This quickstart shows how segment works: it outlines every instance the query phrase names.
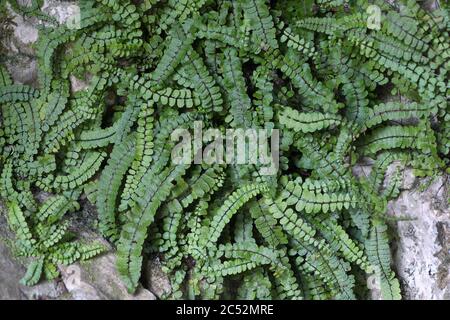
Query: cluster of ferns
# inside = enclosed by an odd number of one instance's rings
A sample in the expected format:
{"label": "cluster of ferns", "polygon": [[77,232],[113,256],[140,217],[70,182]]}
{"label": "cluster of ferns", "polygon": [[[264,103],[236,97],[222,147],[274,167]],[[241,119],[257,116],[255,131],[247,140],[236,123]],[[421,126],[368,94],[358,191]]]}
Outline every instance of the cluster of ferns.
{"label": "cluster of ferns", "polygon": [[[31,286],[43,278],[52,279],[58,276],[58,264],[69,264],[94,257],[105,250],[101,244],[84,242],[70,231],[70,218],[80,209],[79,200],[87,198],[98,210],[98,232],[116,248],[117,270],[130,292],[137,291],[147,257],[158,256],[173,288],[160,298],[219,299],[363,299],[371,296],[367,279],[374,279],[383,299],[401,299],[400,284],[391,265],[387,209],[388,201],[397,197],[402,187],[402,170],[409,165],[417,176],[435,176],[449,169],[450,117],[448,104],[449,20],[445,7],[429,12],[413,0],[395,2],[354,0],[278,1],[256,0],[81,0],[79,25],[60,24],[40,10],[43,1],[35,0],[28,7],[10,0],[9,8],[27,17],[41,21],[36,49],[39,83],[35,86],[13,83],[5,67],[0,67],[1,147],[0,190],[7,220],[16,237],[10,243],[17,255],[28,257],[31,262],[22,282]],[[205,128],[280,130],[280,167],[274,175],[260,175],[259,164],[173,164],[170,156],[175,143],[170,136],[176,128],[192,129],[194,121],[203,121]],[[369,175],[355,176],[354,168],[361,158],[372,158],[373,165]],[[379,9],[379,27],[372,27],[373,10],[367,10],[370,4]],[[36,196],[36,190],[50,194],[44,201]],[[85,89],[75,90],[74,81],[86,83]],[[386,174],[388,168],[394,167],[394,174]]]}

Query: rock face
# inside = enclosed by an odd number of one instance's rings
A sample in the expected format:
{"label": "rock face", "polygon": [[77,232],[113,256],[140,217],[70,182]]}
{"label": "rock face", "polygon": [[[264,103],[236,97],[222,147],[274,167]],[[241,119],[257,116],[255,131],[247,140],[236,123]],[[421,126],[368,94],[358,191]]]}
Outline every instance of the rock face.
{"label": "rock face", "polygon": [[[90,230],[89,222],[92,215],[91,208],[85,206],[82,211],[73,214],[82,218],[83,222],[73,218],[71,229],[77,233],[86,242],[101,242],[109,248],[108,252],[89,261],[66,266],[58,266],[62,277],[56,281],[42,281],[38,285],[31,287],[22,286],[19,282],[27,270],[24,266],[27,261],[22,261],[12,256],[6,241],[14,236],[9,231],[4,212],[5,208],[0,205],[0,299],[37,299],[42,300],[55,299],[88,300],[102,300],[106,299],[119,300],[156,300],[156,295],[140,286],[134,295],[128,293],[119,276],[116,269],[116,256],[108,243]],[[43,198],[43,193],[36,198]]]}
{"label": "rock face", "polygon": [[[446,299],[450,299],[450,209],[449,204],[450,176],[446,175],[436,178],[432,181],[428,179],[416,179],[411,169],[403,170],[401,192],[398,198],[388,203],[387,215],[393,218],[390,224],[394,238],[391,244],[393,264],[400,281],[404,299]],[[365,158],[359,165],[353,168],[353,174],[359,177],[369,175],[374,161]],[[390,180],[396,166],[394,163],[387,169],[385,183]],[[372,298],[379,299],[379,292],[372,292]]]}
{"label": "rock face", "polygon": [[34,50],[31,45],[38,39],[38,31],[35,24],[28,20],[26,20],[21,16],[14,14],[14,22],[16,25],[14,28],[14,35],[11,39],[9,47],[9,51],[10,53],[5,63],[8,69],[13,76],[13,79],[17,82],[28,84],[34,84],[37,78],[37,63],[34,54]]}
{"label": "rock face", "polygon": [[33,287],[26,287],[18,283],[26,271],[25,267],[11,255],[10,251],[0,240],[0,300],[33,300],[64,299],[67,292],[62,282],[52,281],[53,282],[45,281]]}
{"label": "rock face", "polygon": [[17,261],[12,257],[10,251],[5,244],[0,241],[0,294],[0,299],[21,299],[23,296],[18,285],[20,278],[19,271],[21,271],[23,275],[26,269]]}
{"label": "rock face", "polygon": [[165,273],[161,270],[161,264],[158,258],[156,257],[148,261],[145,267],[144,275],[145,281],[144,283],[147,288],[159,298],[166,296],[171,293],[171,286],[170,281]]}
{"label": "rock face", "polygon": [[[406,169],[403,173],[401,192],[398,198],[388,203],[387,213],[395,222],[390,223],[394,238],[391,244],[392,252],[393,266],[399,278],[404,299],[450,300],[450,208],[449,204],[450,176],[446,175],[436,178],[432,181],[428,179],[416,179],[411,169]],[[367,159],[353,169],[353,173],[357,176],[369,176],[373,162]],[[385,183],[394,171],[395,165],[391,165],[387,171]],[[378,299],[380,293],[372,292],[372,298]]]}
{"label": "rock face", "polygon": [[8,247],[0,240],[0,300],[21,300],[25,299],[40,300],[56,299],[63,300],[67,299],[76,300],[103,300],[107,299],[118,300],[155,300],[156,296],[148,290],[141,287],[134,295],[129,294],[119,278],[116,269],[116,259],[114,253],[110,252],[90,261],[69,266],[60,266],[61,280],[55,281],[44,281],[33,287],[26,287],[18,283],[26,271],[22,263],[12,256]]}
{"label": "rock face", "polygon": [[119,277],[116,268],[116,256],[111,252],[81,264],[76,264],[69,266],[60,266],[63,281],[65,286],[70,294],[72,299],[79,300],[103,300],[107,299],[120,300],[156,300],[155,295],[148,290],[140,287],[134,295],[129,294]]}
{"label": "rock face", "polygon": [[27,287],[20,284],[19,282],[27,270],[22,263],[17,258],[13,257],[10,249],[6,244],[6,240],[12,236],[9,231],[3,214],[4,210],[3,206],[1,206],[0,221],[0,299],[16,300],[27,299],[39,300],[56,299],[56,298],[63,299],[65,298],[67,292],[63,284],[59,281],[44,281],[33,287]]}
{"label": "rock face", "polygon": [[[394,217],[410,219],[391,223],[397,238],[392,242],[394,267],[401,281],[403,294],[406,299],[450,299],[450,212],[448,200],[449,176],[438,178],[422,191],[424,181],[415,179],[410,170],[405,172],[403,190],[398,199],[389,203],[388,214]],[[171,290],[169,280],[162,272],[157,259],[149,261],[144,272],[145,284],[151,291],[142,288],[133,296],[127,293],[117,274],[114,254],[110,252],[88,262],[60,268],[62,276],[60,281],[44,282],[31,288],[20,285],[19,281],[25,272],[25,268],[21,262],[14,258],[2,238],[10,238],[3,212],[0,216],[0,299],[155,299],[162,296]],[[38,38],[37,21],[15,16],[16,25],[11,45],[11,53],[15,57],[7,66],[15,81],[34,85],[36,79],[36,61],[32,45]],[[74,2],[65,2],[46,0],[44,5],[45,11],[56,17],[60,23],[64,23],[74,12]],[[83,230],[87,217],[92,215],[91,209],[85,207],[84,211],[74,214],[79,216],[77,230]],[[354,169],[356,175],[369,175],[371,163],[369,162]],[[76,79],[71,79],[74,92],[83,88],[86,84]],[[101,241],[91,230],[84,230],[83,238]]]}
{"label": "rock face", "polygon": [[394,264],[402,285],[404,294],[406,299],[450,299],[450,215],[448,189],[450,176],[445,176],[435,180],[423,192],[420,185],[402,192],[398,199],[389,203],[388,214],[399,218],[406,217],[411,220],[400,221],[396,222],[394,228],[398,238],[393,244],[394,258]]}

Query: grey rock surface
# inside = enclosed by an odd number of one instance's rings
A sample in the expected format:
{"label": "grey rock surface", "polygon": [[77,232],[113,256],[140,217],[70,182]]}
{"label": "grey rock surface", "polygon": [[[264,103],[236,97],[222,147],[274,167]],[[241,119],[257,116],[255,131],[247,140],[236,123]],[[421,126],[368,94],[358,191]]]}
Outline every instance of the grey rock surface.
{"label": "grey rock surface", "polygon": [[113,251],[110,252],[88,261],[68,266],[60,266],[60,270],[62,275],[62,280],[73,300],[104,300],[108,299],[119,300],[157,300],[154,294],[140,286],[134,295],[128,293],[126,288],[120,279],[116,267],[116,257]]}
{"label": "grey rock surface", "polygon": [[[31,85],[36,83],[37,77],[37,62],[35,56],[35,50],[34,45],[38,38],[38,26],[44,23],[33,17],[23,17],[10,10],[11,15],[14,17],[14,36],[10,39],[9,48],[10,53],[7,58],[5,63],[15,82],[17,82]],[[70,23],[77,12],[76,1],[65,1],[45,0],[42,10],[52,16],[60,23]],[[18,2],[26,5],[26,1],[23,0]]]}
{"label": "grey rock surface", "polygon": [[74,19],[75,15],[79,13],[79,8],[76,4],[76,1],[65,1],[45,0],[42,8],[41,9],[48,14],[56,19],[60,24],[67,23]]}
{"label": "grey rock surface", "polygon": [[118,300],[155,300],[156,296],[148,290],[140,287],[134,295],[128,293],[125,287],[120,279],[116,269],[116,258],[114,253],[110,252],[89,261],[68,266],[59,266],[62,278],[54,281],[42,281],[37,285],[30,287],[23,286],[19,282],[25,273],[26,269],[20,260],[12,256],[11,252],[4,242],[0,240],[0,300],[47,300],[52,299],[91,300],[103,300],[107,299]]}
{"label": "grey rock surface", "polygon": [[24,275],[26,271],[24,264],[27,261],[21,261],[14,257],[7,243],[7,239],[11,239],[12,235],[9,231],[3,212],[4,212],[4,207],[0,206],[1,210],[0,217],[0,299],[13,300],[28,300],[30,299],[35,300],[62,299],[66,297],[67,290],[60,281],[43,281],[37,285],[32,287],[27,287],[20,284],[19,281]]}
{"label": "grey rock surface", "polygon": [[10,38],[9,47],[9,53],[5,63],[15,82],[27,84],[32,84],[36,82],[37,76],[37,67],[34,48],[31,46],[38,40],[38,30],[36,24],[16,14],[11,11],[14,18],[14,22],[15,24],[13,37]]}
{"label": "grey rock surface", "polygon": [[20,270],[24,275],[25,269],[18,261],[13,258],[9,249],[5,244],[5,243],[0,240],[0,299],[20,299],[24,297],[20,289],[18,284],[20,279]]}
{"label": "grey rock surface", "polygon": [[[6,242],[13,237],[9,229],[5,217],[5,207],[0,204],[0,299],[15,300],[30,299],[37,300],[59,299],[84,300],[102,300],[106,299],[119,300],[156,300],[156,295],[140,286],[134,295],[129,293],[119,277],[116,267],[116,257],[110,245],[89,229],[92,215],[91,208],[83,207],[82,211],[73,213],[70,218],[72,222],[71,229],[79,234],[83,241],[89,243],[101,241],[109,251],[89,261],[66,266],[59,265],[61,275],[60,279],[53,281],[41,281],[38,285],[31,287],[24,286],[19,283],[20,279],[25,275],[27,260],[20,260],[13,256]],[[43,201],[48,194],[40,193],[37,197]],[[76,220],[76,215],[83,218]]]}
{"label": "grey rock surface", "polygon": [[449,188],[449,176],[443,176],[434,181],[422,191],[421,187],[428,181],[423,181],[410,190],[404,190],[396,201],[391,201],[388,206],[388,214],[395,217],[411,219],[394,223],[394,228],[397,238],[393,243],[394,259],[395,268],[400,279],[405,299],[450,299],[450,227]]}
{"label": "grey rock surface", "polygon": [[[393,240],[391,244],[392,252],[393,267],[399,278],[404,298],[414,300],[419,299],[446,300],[450,299],[450,209],[449,205],[450,197],[450,179],[449,175],[440,176],[431,181],[427,179],[419,179],[414,176],[413,170],[407,168],[402,171],[402,181],[401,192],[398,198],[388,202],[387,215],[393,218],[390,224],[392,230]],[[370,159],[364,159],[361,163],[353,168],[353,175],[360,177],[366,177],[370,174],[373,163]],[[399,163],[393,163],[388,169],[384,183],[388,182]],[[371,294],[373,299],[378,299],[380,293],[373,290]]]}
{"label": "grey rock surface", "polygon": [[156,256],[147,262],[145,266],[144,272],[145,286],[146,287],[159,298],[166,296],[171,293],[172,288],[171,287],[170,281],[166,274],[162,270],[160,261]]}

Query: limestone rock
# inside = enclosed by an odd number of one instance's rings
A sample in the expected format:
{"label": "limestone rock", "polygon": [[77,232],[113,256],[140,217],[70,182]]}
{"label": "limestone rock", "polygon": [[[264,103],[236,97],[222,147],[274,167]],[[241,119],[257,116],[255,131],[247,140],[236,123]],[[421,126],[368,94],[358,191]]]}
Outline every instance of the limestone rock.
{"label": "limestone rock", "polygon": [[37,79],[37,65],[34,48],[31,46],[37,41],[38,35],[37,24],[23,18],[22,16],[12,13],[14,20],[14,32],[8,44],[9,49],[9,53],[5,59],[5,64],[12,77],[15,82],[33,85]]}
{"label": "limestone rock", "polygon": [[[109,249],[109,251],[91,260],[74,264],[69,266],[59,266],[63,281],[68,291],[72,295],[72,299],[79,300],[102,300],[106,299],[119,300],[155,300],[156,298],[154,294],[140,286],[134,295],[127,292],[126,288],[119,276],[116,266],[116,256],[114,251],[108,243],[90,230],[86,230],[88,226],[84,225],[82,221],[78,221],[76,224],[77,233],[83,238],[83,241],[88,243],[99,242]],[[83,214],[85,222],[90,220],[90,208],[83,206]]]}
{"label": "limestone rock", "polygon": [[[36,18],[32,17],[23,17],[10,10],[11,14],[14,18],[15,27],[13,25],[14,33],[10,40],[9,47],[10,53],[6,59],[5,64],[11,74],[14,81],[25,84],[36,85],[37,75],[37,64],[35,56],[35,50],[32,45],[36,43],[38,36],[38,26],[43,23]],[[44,12],[46,12],[60,23],[72,23],[71,19],[79,13],[79,9],[75,1],[70,2],[64,1],[46,0],[42,8]]]}
{"label": "limestone rock", "polygon": [[394,224],[394,228],[397,238],[393,243],[394,259],[395,268],[400,279],[405,299],[450,299],[450,229],[449,186],[449,175],[437,179],[422,192],[419,186],[411,190],[403,191],[395,201],[391,201],[388,206],[388,214],[397,217],[407,217],[412,220],[399,221]]}
{"label": "limestone rock", "polygon": [[30,300],[28,299],[35,300],[62,299],[67,292],[63,284],[57,281],[43,281],[37,285],[32,287],[28,287],[24,286],[19,283],[20,279],[25,275],[26,269],[21,261],[14,257],[6,243],[6,239],[10,238],[11,236],[6,223],[6,220],[3,215],[0,215],[0,300]]}
{"label": "limestone rock", "polygon": [[18,284],[21,277],[20,274],[24,274],[25,270],[23,266],[11,256],[10,252],[6,245],[0,240],[0,294],[0,299],[4,300],[17,299],[21,299],[24,297],[20,290]]}
{"label": "limestone rock", "polygon": [[[51,299],[96,300],[110,299],[115,300],[156,300],[155,295],[141,286],[134,295],[128,293],[116,269],[116,257],[114,252],[107,242],[91,231],[89,223],[91,214],[86,206],[81,212],[75,213],[84,217],[84,222],[73,219],[72,229],[76,231],[86,243],[102,242],[110,251],[89,261],[79,263],[68,266],[59,266],[62,278],[54,281],[41,281],[38,285],[31,287],[22,286],[19,282],[26,272],[25,262],[13,257],[6,243],[13,236],[8,228],[4,212],[5,208],[0,206],[2,212],[0,216],[0,299],[9,299],[13,300],[22,299],[40,299],[44,300]],[[45,198],[44,193],[40,193],[37,198]]]}
{"label": "limestone rock", "polygon": [[[387,214],[402,220],[391,224],[394,238],[391,244],[393,255],[393,266],[400,280],[403,295],[405,299],[450,299],[450,216],[449,199],[450,179],[448,175],[440,177],[430,184],[428,179],[417,179],[414,175],[412,170],[408,168],[402,171],[402,181],[401,192],[398,198],[389,202]],[[353,175],[360,177],[369,175],[373,162],[368,159],[364,160],[353,168]],[[384,186],[395,171],[397,163],[393,163],[388,169],[386,175]],[[373,298],[377,298],[376,290],[371,293]]]}
{"label": "limestone rock", "polygon": [[168,294],[172,292],[170,281],[166,274],[162,271],[161,264],[158,258],[156,257],[149,259],[144,269],[145,286],[153,293],[159,298],[161,298]]}
{"label": "limestone rock", "polygon": [[76,15],[80,13],[79,7],[77,6],[76,1],[65,1],[45,0],[42,9],[45,12],[56,19],[60,24],[68,23],[73,19],[74,19]]}
{"label": "limestone rock", "polygon": [[118,300],[155,300],[156,298],[150,291],[140,287],[134,295],[128,293],[126,288],[120,279],[116,269],[116,257],[114,253],[110,252],[89,261],[76,264],[69,266],[60,266],[60,270],[62,275],[62,279],[68,291],[74,300],[103,300],[107,299]]}

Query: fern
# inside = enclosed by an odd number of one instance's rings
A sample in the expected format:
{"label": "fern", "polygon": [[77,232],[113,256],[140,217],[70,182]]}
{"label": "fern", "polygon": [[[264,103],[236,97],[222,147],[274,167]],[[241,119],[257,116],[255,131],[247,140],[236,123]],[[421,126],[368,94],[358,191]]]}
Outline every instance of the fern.
{"label": "fern", "polygon": [[250,21],[250,27],[252,31],[253,35],[252,41],[256,48],[256,53],[258,53],[260,49],[266,50],[270,48],[274,49],[278,47],[278,44],[276,38],[274,24],[265,0],[241,0],[240,3],[244,12],[244,17]]}
{"label": "fern", "polygon": [[20,101],[28,101],[38,96],[39,92],[35,89],[28,86],[22,85],[10,84],[12,85],[2,86],[0,89],[0,103],[4,103]]}
{"label": "fern", "polygon": [[119,235],[118,228],[116,224],[115,210],[115,206],[120,185],[123,178],[133,159],[135,148],[134,136],[130,136],[123,144],[117,144],[112,152],[107,165],[99,178],[96,202],[101,222],[99,226],[99,229],[105,237],[116,241]]}
{"label": "fern", "polygon": [[13,245],[13,249],[19,256],[32,257],[35,259],[29,265],[26,273],[20,282],[25,285],[33,285],[39,282],[43,274],[50,281],[59,275],[57,268],[57,264],[71,264],[78,260],[85,260],[93,257],[103,252],[105,248],[102,244],[96,243],[87,245],[77,241],[68,240],[67,234],[69,224],[61,220],[63,213],[57,212],[62,209],[56,205],[62,199],[55,200],[50,198],[42,207],[40,211],[42,220],[45,215],[53,217],[53,219],[47,219],[48,224],[42,224],[42,222],[32,219],[27,219],[19,206],[16,202],[12,202],[8,203],[8,220],[10,227],[15,234],[17,240]]}
{"label": "fern", "polygon": [[243,187],[231,194],[227,200],[214,214],[209,228],[205,238],[209,243],[215,243],[219,237],[222,231],[225,226],[240,207],[253,197],[262,192],[266,191],[267,187],[263,185],[250,185]]}
{"label": "fern", "polygon": [[[173,288],[164,298],[205,299],[366,299],[365,278],[373,273],[379,280],[384,299],[400,299],[400,284],[391,268],[386,213],[388,202],[399,195],[404,167],[412,167],[416,175],[434,177],[448,170],[450,148],[448,94],[448,11],[427,12],[414,0],[403,1],[397,7],[378,0],[373,3],[381,8],[381,26],[373,29],[368,24],[367,1],[320,0],[294,1],[239,0],[235,1],[176,0],[124,1],[80,1],[81,20],[76,29],[59,24],[42,12],[40,0],[25,6],[12,0],[9,7],[18,14],[42,20],[36,50],[39,82],[33,86],[15,83],[5,67],[0,66],[0,105],[2,125],[0,129],[0,199],[8,204],[7,221],[16,237],[12,243],[17,255],[29,258],[30,265],[21,283],[32,286],[44,278],[53,279],[59,276],[57,265],[93,258],[105,249],[99,244],[84,244],[71,234],[71,218],[80,210],[80,200],[91,202],[98,211],[98,230],[118,252],[117,269],[130,293],[139,287],[144,258],[157,254]],[[197,121],[202,121],[202,131],[213,129],[227,139],[227,129],[262,129],[280,136],[279,146],[274,140],[267,152],[279,150],[279,162],[273,175],[262,175],[263,164],[199,163],[176,165],[170,160],[176,143],[171,136],[178,129],[198,131]],[[374,160],[368,177],[355,176],[355,165],[363,158]],[[85,89],[74,92],[73,81],[84,81]],[[48,199],[39,202],[38,191],[47,191]],[[392,165],[396,168],[388,180],[386,174]]]}
{"label": "fern", "polygon": [[388,241],[386,232],[387,228],[382,221],[373,221],[373,224],[370,237],[367,241],[366,247],[367,249],[370,263],[374,266],[375,271],[375,275],[379,278],[382,297],[385,299],[401,299],[399,283],[390,267],[390,261],[391,263]]}
{"label": "fern", "polygon": [[[153,221],[157,209],[169,194],[172,180],[178,176],[182,175],[185,169],[181,166],[168,168],[157,177],[150,175],[145,178],[145,188],[140,190],[141,197],[133,199],[134,205],[131,209],[129,220],[123,227],[118,246],[118,269],[127,285],[128,289],[132,292],[136,289],[140,275],[140,270],[142,262],[141,252],[146,236],[147,229]],[[143,197],[144,190],[151,192],[152,196],[148,198]]]}
{"label": "fern", "polygon": [[325,129],[330,126],[335,124],[339,124],[340,120],[340,117],[335,115],[330,114],[314,113],[301,113],[288,107],[284,107],[280,113],[279,118],[280,124],[284,125],[287,128],[295,131],[296,132],[302,132],[307,133]]}

